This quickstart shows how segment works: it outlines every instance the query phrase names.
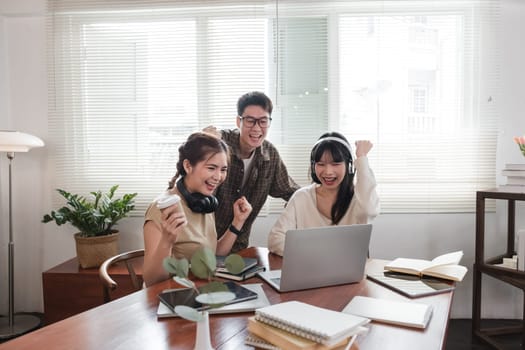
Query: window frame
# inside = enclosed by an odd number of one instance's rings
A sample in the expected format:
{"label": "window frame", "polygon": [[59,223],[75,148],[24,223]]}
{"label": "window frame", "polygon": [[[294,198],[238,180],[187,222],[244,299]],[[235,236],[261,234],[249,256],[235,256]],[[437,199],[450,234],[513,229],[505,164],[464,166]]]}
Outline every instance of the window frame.
{"label": "window frame", "polygon": [[[342,5],[338,3],[327,4],[325,9],[320,10],[323,4],[308,3],[309,9],[318,9],[315,14],[309,13],[304,7],[298,6],[301,2],[290,0],[284,0],[275,7],[276,11],[272,11],[272,4],[258,4],[260,11],[264,12],[267,20],[268,40],[271,41],[271,21],[275,19],[275,14],[279,12],[281,26],[284,18],[319,17],[326,18],[327,42],[327,66],[326,71],[328,83],[327,89],[329,92],[326,98],[326,119],[322,125],[328,130],[341,130],[341,93],[339,89],[339,85],[342,78],[339,73],[340,68],[338,64],[339,38],[337,34],[339,17],[346,14],[355,15],[374,12],[383,16],[396,16],[405,11],[392,8],[397,4],[382,2],[379,9],[375,1],[362,1],[349,3]],[[289,116],[283,115],[283,107],[287,102],[287,98],[279,93],[282,85],[279,79],[283,79],[278,62],[277,66],[270,64],[266,67],[267,73],[266,92],[275,102],[274,122],[270,131],[269,138],[277,147],[285,159],[307,159],[310,148],[314,141],[315,135],[311,134],[302,142],[288,143],[287,132],[282,130],[275,130],[279,125],[289,121]],[[195,20],[198,40],[206,37],[201,33],[207,29],[206,21],[212,18],[223,18],[231,16],[239,18],[251,16],[242,13],[236,14],[226,5],[222,10],[210,9],[208,13],[204,9],[188,8],[185,3],[178,13],[173,18],[188,19],[187,14],[194,10],[196,15]],[[479,9],[470,5],[478,1],[457,2],[452,0],[435,5],[434,12],[439,5],[443,13],[460,13],[464,16],[466,30],[474,30],[474,17]],[[481,119],[476,119],[475,111],[480,107],[479,96],[473,96],[464,104],[462,124],[474,126],[486,123]],[[75,174],[80,178],[70,181],[61,171],[57,187],[68,186],[78,187],[80,183],[88,182],[90,186],[95,187],[106,182],[82,178],[87,174]],[[465,84],[469,84],[471,90],[478,81],[474,78],[478,72],[475,62],[468,62],[476,58],[466,57],[464,63]],[[463,201],[458,208],[451,207],[440,209],[423,209],[423,212],[473,212],[475,204],[467,204]],[[120,180],[122,190],[148,187],[148,178],[144,179],[136,187],[138,179],[133,178]],[[262,216],[268,213],[279,212],[282,208],[282,201],[270,199],[266,207],[262,212]],[[300,178],[300,185],[306,185],[308,181],[307,170],[308,165],[305,161],[304,170],[299,169],[294,165],[293,173],[294,177]],[[72,135],[58,135],[63,138],[83,137],[83,121],[75,119],[70,122],[77,124]],[[152,197],[153,191],[146,191],[147,198],[143,197],[137,199],[138,204],[135,215],[139,216]],[[197,104],[197,117],[210,114],[207,104]],[[389,212],[404,212],[400,205],[395,205],[390,209],[390,202],[386,201],[382,208]],[[281,54],[280,50],[269,44],[267,48],[268,58]],[[136,116],[136,130],[143,130],[147,122]],[[206,65],[197,63],[197,75],[203,75],[207,74]],[[197,86],[198,95],[202,96],[200,88],[206,92],[205,81],[198,79]],[[55,105],[51,103],[51,129],[55,128]],[[77,28],[73,23],[73,35],[82,36],[82,32],[79,28],[86,23],[79,23]],[[51,24],[50,36],[53,40],[52,24],[58,14],[51,13],[49,20]],[[91,12],[87,18],[93,18],[93,23],[101,23],[106,19],[99,19]],[[484,182],[495,184],[495,174],[491,175]],[[143,110],[148,109],[139,98],[138,109]],[[221,127],[234,127],[234,117],[232,116],[230,125],[217,125]],[[418,13],[416,8],[408,6],[405,10],[409,12]],[[370,158],[374,169],[377,155],[372,154]],[[207,122],[197,118],[196,125],[203,126]],[[54,52],[50,52],[52,71],[56,69],[53,65]],[[57,141],[57,148],[71,143]],[[494,163],[495,157],[489,157],[483,162]],[[488,140],[495,143],[495,135],[488,135]],[[89,152],[84,146],[74,152]],[[72,76],[82,77],[82,72],[73,72]],[[75,93],[82,95],[87,91],[75,91]],[[140,158],[148,158],[145,151]],[[135,166],[140,170],[140,159]],[[408,1],[407,4],[414,5],[416,1]],[[385,175],[378,172],[379,180]],[[167,182],[168,178],[162,180],[162,186]],[[204,47],[201,42],[195,44],[200,47]],[[379,181],[379,188],[381,195],[381,181]],[[175,141],[174,145],[175,149],[179,143]],[[82,89],[83,85],[79,84],[77,88]],[[54,161],[58,164],[59,160],[55,157]],[[425,26],[417,21],[416,25]],[[149,18],[140,18],[145,22]],[[411,161],[407,158],[407,167]],[[80,186],[80,193],[85,187]],[[139,148],[135,152],[144,151]],[[55,88],[52,82],[50,88]],[[82,98],[80,104],[86,101]],[[55,93],[52,98],[57,98]],[[293,122],[291,127],[298,122]],[[57,135],[52,133],[52,137]]]}

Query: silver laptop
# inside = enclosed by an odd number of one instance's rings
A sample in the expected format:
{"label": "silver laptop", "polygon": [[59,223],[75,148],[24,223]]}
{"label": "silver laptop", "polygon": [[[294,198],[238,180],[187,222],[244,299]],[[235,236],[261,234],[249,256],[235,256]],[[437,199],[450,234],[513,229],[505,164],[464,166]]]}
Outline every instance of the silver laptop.
{"label": "silver laptop", "polygon": [[299,290],[358,282],[364,278],[364,271],[367,258],[372,227],[370,223],[342,226],[333,226],[305,229],[289,230],[285,236],[285,245],[281,270],[272,270],[261,272],[257,274],[279,292]]}

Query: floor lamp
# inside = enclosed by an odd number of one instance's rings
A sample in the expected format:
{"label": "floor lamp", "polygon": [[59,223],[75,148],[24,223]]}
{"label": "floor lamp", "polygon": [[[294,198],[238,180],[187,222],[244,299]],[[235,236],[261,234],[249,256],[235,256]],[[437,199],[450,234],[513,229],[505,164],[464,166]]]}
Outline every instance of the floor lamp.
{"label": "floor lamp", "polygon": [[22,132],[12,131],[0,130],[0,152],[7,152],[7,157],[9,160],[9,230],[8,256],[8,278],[9,298],[8,302],[9,308],[7,317],[4,316],[0,317],[0,339],[8,339],[25,333],[39,326],[40,322],[40,318],[36,316],[27,314],[14,314],[14,246],[13,235],[12,212],[12,176],[11,171],[12,165],[12,161],[16,152],[26,152],[35,147],[40,147],[44,146],[43,141],[37,137]]}

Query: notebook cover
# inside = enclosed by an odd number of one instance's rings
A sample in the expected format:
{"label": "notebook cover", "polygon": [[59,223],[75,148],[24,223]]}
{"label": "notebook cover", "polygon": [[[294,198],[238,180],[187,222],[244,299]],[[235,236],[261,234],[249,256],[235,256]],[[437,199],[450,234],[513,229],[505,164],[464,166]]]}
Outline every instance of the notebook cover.
{"label": "notebook cover", "polygon": [[425,329],[432,315],[432,306],[426,304],[410,301],[406,302],[360,296],[355,296],[347,305],[343,310],[344,313],[365,317],[380,322],[404,326]]}
{"label": "notebook cover", "polygon": [[[217,265],[216,272],[224,272],[228,273],[228,271],[225,266],[225,262],[226,256],[216,256],[216,261]],[[250,258],[242,257],[243,261],[244,261],[245,265],[241,273],[257,265],[259,261],[255,258]]]}
{"label": "notebook cover", "polygon": [[454,282],[430,277],[423,277],[387,271],[383,272],[366,274],[368,279],[384,286],[410,298],[414,298],[448,292],[454,290],[455,288]]}
{"label": "notebook cover", "polygon": [[243,281],[250,278],[254,277],[260,272],[265,271],[265,267],[257,265],[241,273],[237,274],[233,274],[226,272],[215,271],[215,276],[217,277],[238,281]]}

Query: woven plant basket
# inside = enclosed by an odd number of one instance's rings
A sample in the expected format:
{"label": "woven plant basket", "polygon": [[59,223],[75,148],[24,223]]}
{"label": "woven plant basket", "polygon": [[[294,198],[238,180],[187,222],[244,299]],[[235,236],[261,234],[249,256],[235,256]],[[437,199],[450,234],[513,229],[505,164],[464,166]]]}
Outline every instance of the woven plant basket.
{"label": "woven plant basket", "polygon": [[81,267],[86,268],[98,267],[107,259],[118,254],[119,253],[118,244],[119,234],[118,231],[109,235],[90,237],[81,237],[80,232],[74,235],[76,243],[77,258]]}

